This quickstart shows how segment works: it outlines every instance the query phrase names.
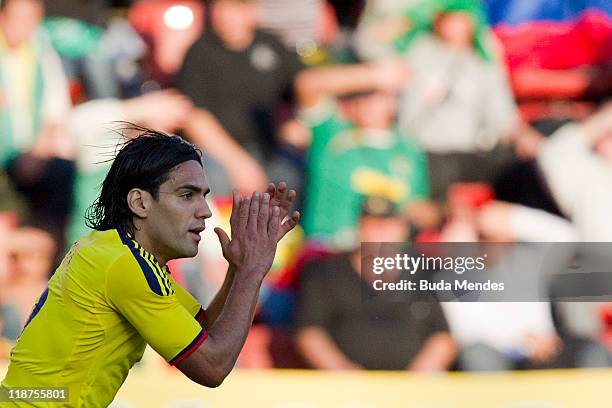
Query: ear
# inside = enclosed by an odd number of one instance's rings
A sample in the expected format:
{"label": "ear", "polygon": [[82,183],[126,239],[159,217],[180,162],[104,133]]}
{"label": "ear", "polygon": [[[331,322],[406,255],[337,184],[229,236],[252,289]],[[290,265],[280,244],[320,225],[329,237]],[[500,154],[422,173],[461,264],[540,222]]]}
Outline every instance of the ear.
{"label": "ear", "polygon": [[147,191],[136,188],[129,190],[127,197],[127,202],[130,209],[134,215],[140,218],[146,218],[150,205],[151,195]]}

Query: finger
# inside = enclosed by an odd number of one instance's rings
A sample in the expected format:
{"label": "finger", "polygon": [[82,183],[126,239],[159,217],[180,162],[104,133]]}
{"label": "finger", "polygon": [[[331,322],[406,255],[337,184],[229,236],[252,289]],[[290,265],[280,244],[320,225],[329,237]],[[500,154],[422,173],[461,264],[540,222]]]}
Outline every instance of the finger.
{"label": "finger", "polygon": [[252,232],[257,232],[257,224],[259,212],[260,204],[260,195],[258,191],[254,191],[251,200],[251,204],[249,212],[248,220],[247,229]]}
{"label": "finger", "polygon": [[293,204],[297,195],[296,191],[294,190],[289,190],[289,191],[286,197],[280,204],[281,208],[284,212],[285,215],[288,214],[289,210]]}
{"label": "finger", "polygon": [[238,228],[239,216],[240,206],[242,202],[242,196],[238,189],[232,189],[233,199],[233,203],[232,210],[230,218],[230,224],[232,232]]}
{"label": "finger", "polygon": [[269,183],[268,186],[267,191],[270,195],[271,198],[273,198],[275,194],[276,190],[276,187],[274,183]]}
{"label": "finger", "polygon": [[266,233],[270,212],[269,213],[270,207],[269,208],[270,200],[270,194],[267,192],[265,192],[262,197],[261,204],[258,217],[258,233]]}
{"label": "finger", "polygon": [[215,230],[214,231],[217,235],[222,248],[223,253],[226,254],[228,250],[230,242],[230,239],[227,234],[222,228],[218,227],[217,227],[213,229]]}
{"label": "finger", "polygon": [[279,241],[290,231],[298,224],[300,217],[300,213],[296,211],[295,211],[290,218],[280,225],[278,238],[276,239]]}
{"label": "finger", "polygon": [[288,185],[284,182],[280,182],[277,189],[276,190],[272,200],[272,204],[270,205],[279,205],[282,203],[285,193],[287,186]]}
{"label": "finger", "polygon": [[272,213],[269,219],[268,228],[268,237],[277,237],[279,233],[280,223],[281,219],[280,218],[280,208],[276,206],[275,206],[273,207],[272,208]]}
{"label": "finger", "polygon": [[251,204],[251,197],[247,196],[246,196],[242,203],[240,207],[238,225],[238,230],[243,231],[246,229],[248,221],[250,208]]}

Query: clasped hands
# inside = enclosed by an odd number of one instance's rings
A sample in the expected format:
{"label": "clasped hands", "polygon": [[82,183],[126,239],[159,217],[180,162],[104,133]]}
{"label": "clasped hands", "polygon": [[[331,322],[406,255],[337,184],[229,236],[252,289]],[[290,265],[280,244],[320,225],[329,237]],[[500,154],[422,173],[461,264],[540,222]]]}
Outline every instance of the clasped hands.
{"label": "clasped hands", "polygon": [[256,277],[263,279],[271,267],[275,255],[278,242],[290,231],[296,226],[300,218],[299,212],[295,211],[287,218],[290,209],[296,197],[296,191],[287,189],[286,183],[282,182],[277,187],[271,182],[266,192],[255,191],[251,196],[243,197],[238,190],[233,190],[233,205],[230,219],[231,237],[222,229],[218,227],[214,229],[220,241],[224,257],[235,270],[241,273],[252,274]]}

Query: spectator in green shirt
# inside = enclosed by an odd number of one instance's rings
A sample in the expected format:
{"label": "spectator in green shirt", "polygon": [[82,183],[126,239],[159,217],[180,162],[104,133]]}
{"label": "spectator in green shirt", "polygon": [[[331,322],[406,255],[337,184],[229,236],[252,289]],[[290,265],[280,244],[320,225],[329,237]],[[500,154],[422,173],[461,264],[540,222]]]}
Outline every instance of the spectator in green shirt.
{"label": "spectator in green shirt", "polygon": [[397,91],[403,86],[408,74],[403,63],[392,61],[378,64],[341,66],[311,69],[299,74],[296,83],[302,121],[310,128],[312,137],[308,153],[304,216],[303,226],[308,239],[321,242],[335,249],[348,249],[356,244],[355,232],[358,222],[362,195],[382,196],[394,202],[410,215],[414,222],[423,224],[432,219],[431,206],[425,203],[429,192],[429,182],[426,157],[396,126],[395,117]]}

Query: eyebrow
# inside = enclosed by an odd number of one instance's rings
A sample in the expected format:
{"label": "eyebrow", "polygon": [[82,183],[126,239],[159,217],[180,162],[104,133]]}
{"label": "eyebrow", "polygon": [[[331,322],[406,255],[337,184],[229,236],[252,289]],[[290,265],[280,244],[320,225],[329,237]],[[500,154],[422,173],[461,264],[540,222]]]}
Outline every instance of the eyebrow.
{"label": "eyebrow", "polygon": [[[182,185],[177,187],[175,191],[181,190],[182,189],[186,190],[190,190],[196,193],[202,193],[203,189],[198,186],[191,184],[184,184]],[[207,188],[203,195],[206,196],[211,192],[210,188]]]}

